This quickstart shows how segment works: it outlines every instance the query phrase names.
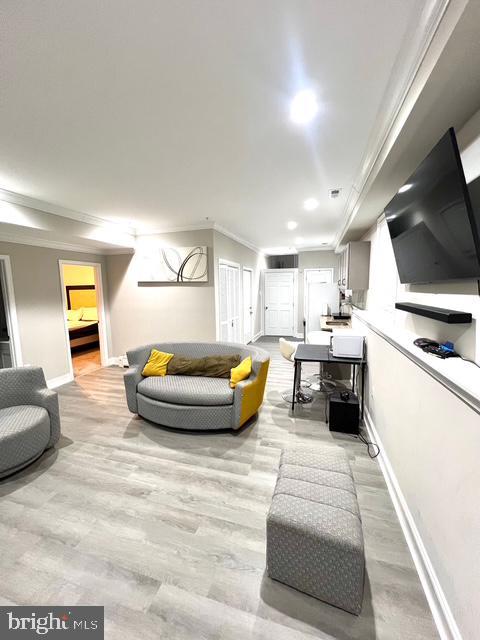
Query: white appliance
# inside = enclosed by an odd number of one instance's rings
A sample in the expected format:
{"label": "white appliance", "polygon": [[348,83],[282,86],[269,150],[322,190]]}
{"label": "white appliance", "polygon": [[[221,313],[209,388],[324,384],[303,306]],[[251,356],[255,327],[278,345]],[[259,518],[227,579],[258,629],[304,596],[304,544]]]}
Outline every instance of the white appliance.
{"label": "white appliance", "polygon": [[322,315],[336,314],[339,310],[339,291],[337,285],[329,284],[324,282],[320,282],[307,280],[305,284],[306,288],[305,305],[305,314],[307,331],[321,330],[320,321]]}
{"label": "white appliance", "polygon": [[332,335],[330,341],[330,348],[333,356],[341,358],[362,358],[364,354],[364,336],[348,335]]}

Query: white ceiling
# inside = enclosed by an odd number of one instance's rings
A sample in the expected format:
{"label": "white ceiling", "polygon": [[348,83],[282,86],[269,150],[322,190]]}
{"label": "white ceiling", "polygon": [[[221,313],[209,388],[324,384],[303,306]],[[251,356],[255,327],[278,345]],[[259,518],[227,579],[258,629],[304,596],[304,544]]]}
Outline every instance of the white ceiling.
{"label": "white ceiling", "polygon": [[[408,41],[408,25],[413,24],[425,4],[419,0],[161,0],[120,0],[69,2],[62,0],[2,0],[0,22],[1,97],[0,102],[0,187],[70,209],[114,221],[132,222],[139,230],[163,230],[204,224],[206,217],[259,247],[291,246],[299,235],[309,247],[332,242],[342,225],[345,204],[364,157],[395,60]],[[320,102],[320,115],[309,129],[295,126],[288,119],[289,101],[296,91],[313,86]],[[303,212],[302,201],[309,196],[321,201],[318,211]],[[341,198],[328,200],[328,189],[341,187]],[[295,232],[285,229],[288,219],[299,223]]]}

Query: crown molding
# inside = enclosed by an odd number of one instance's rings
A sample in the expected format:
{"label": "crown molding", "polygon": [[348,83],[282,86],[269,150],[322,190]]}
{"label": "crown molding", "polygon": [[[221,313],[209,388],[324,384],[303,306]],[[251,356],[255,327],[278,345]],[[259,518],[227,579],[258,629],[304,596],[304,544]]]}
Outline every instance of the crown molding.
{"label": "crown molding", "polygon": [[247,248],[257,253],[263,253],[259,248],[242,237],[230,231],[225,227],[217,223],[213,223],[213,229],[225,236],[230,238],[238,243],[243,245]]}
{"label": "crown molding", "polygon": [[186,232],[190,231],[205,230],[214,230],[214,222],[207,222],[196,224],[172,227],[165,228],[141,229],[137,229],[137,237],[157,235],[161,235],[171,233]]}
{"label": "crown molding", "polygon": [[322,246],[311,247],[307,247],[303,248],[301,247],[297,248],[297,253],[309,252],[316,251],[334,251],[334,249],[333,245],[329,244],[328,246],[320,245]]}
{"label": "crown molding", "polygon": [[95,216],[67,208],[25,195],[0,188],[0,200],[27,207],[41,212],[55,215],[85,223],[98,226],[115,225],[124,228],[126,233],[131,235],[135,235],[135,229],[128,225],[122,225],[107,219]]}
{"label": "crown molding", "polygon": [[106,255],[129,254],[134,253],[134,248],[129,248],[122,249],[118,248],[102,248],[75,244],[31,236],[24,236],[0,232],[0,242],[4,242],[53,249],[97,255]]}
{"label": "crown molding", "polygon": [[137,230],[137,237],[157,235],[162,235],[172,233],[207,230],[214,230],[257,253],[262,253],[259,248],[242,237],[232,232],[222,225],[215,222],[208,221],[203,223],[183,226],[164,228],[158,228],[150,230],[141,231]]}
{"label": "crown molding", "polygon": [[[397,58],[384,94],[377,119],[374,125],[372,135],[357,176],[351,189],[343,213],[343,222],[334,239],[333,245],[337,251],[343,237],[356,215],[362,199],[371,186],[399,134],[421,91],[415,87],[421,67],[425,60],[440,26],[451,3],[451,0],[428,0],[422,12],[422,18],[416,22],[414,30],[407,33],[410,46],[403,48]],[[389,97],[394,91],[395,86],[400,87],[393,99]],[[436,55],[435,63],[441,50]]]}

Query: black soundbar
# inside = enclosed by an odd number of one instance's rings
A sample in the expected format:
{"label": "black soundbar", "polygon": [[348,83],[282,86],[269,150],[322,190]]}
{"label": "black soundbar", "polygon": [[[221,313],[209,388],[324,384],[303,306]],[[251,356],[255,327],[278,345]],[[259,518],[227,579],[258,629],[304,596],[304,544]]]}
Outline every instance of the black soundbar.
{"label": "black soundbar", "polygon": [[405,302],[397,302],[394,308],[401,310],[436,320],[450,324],[467,324],[472,322],[472,314],[465,312],[433,307]]}

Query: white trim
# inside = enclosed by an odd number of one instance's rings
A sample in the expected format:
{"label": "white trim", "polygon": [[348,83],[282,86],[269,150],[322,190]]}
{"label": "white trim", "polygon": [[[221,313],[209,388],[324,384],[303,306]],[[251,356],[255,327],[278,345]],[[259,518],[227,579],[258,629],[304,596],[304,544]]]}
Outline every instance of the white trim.
{"label": "white trim", "polygon": [[74,379],[73,374],[69,373],[63,375],[47,380],[47,386],[51,389],[56,388],[65,384],[67,384],[73,381]]}
{"label": "white trim", "polygon": [[[394,335],[387,333],[380,327],[370,321],[367,315],[368,312],[353,308],[352,315],[414,363],[476,412],[480,414],[480,397],[478,393],[472,394],[472,388],[467,388],[462,382],[465,380],[472,381],[472,375],[478,378],[478,370],[473,368],[471,364],[467,362],[463,362],[464,379],[455,381],[448,377],[437,368],[438,359],[429,357],[425,359],[423,351],[408,348],[396,339]],[[478,391],[478,384],[474,389]],[[467,372],[467,368],[472,370]]]}
{"label": "white trim", "polygon": [[243,245],[253,251],[260,254],[263,252],[259,248],[252,243],[240,236],[230,231],[225,227],[217,223],[213,223],[213,229],[221,234],[230,238]]}
{"label": "white trim", "polygon": [[214,230],[223,235],[232,239],[253,251],[259,254],[263,253],[259,248],[244,238],[232,232],[222,225],[208,221],[203,223],[182,226],[147,229],[137,229],[137,237],[156,235],[161,235],[180,232],[202,230]]}
{"label": "white trim", "polygon": [[240,263],[221,258],[218,258],[218,265],[222,264],[225,265],[236,268],[240,269],[241,267]]}
{"label": "white trim", "polygon": [[[244,238],[232,232],[221,224],[209,221],[198,224],[179,226],[167,228],[142,229],[125,223],[115,222],[105,218],[95,216],[57,205],[25,195],[0,188],[0,200],[27,207],[43,212],[98,226],[112,225],[117,227],[133,237],[146,236],[200,230],[214,230],[232,239],[257,253],[262,253],[258,247]],[[100,249],[93,251],[80,245],[76,245],[37,238],[25,240],[18,236],[1,233],[0,239],[10,242],[55,248],[92,253],[106,254],[131,253],[132,249],[127,248],[123,251],[116,249]]]}
{"label": "white trim", "polygon": [[67,251],[100,255],[108,255],[129,254],[134,253],[134,249],[127,247],[123,248],[119,247],[113,248],[100,247],[91,245],[90,246],[71,244],[65,242],[31,236],[25,236],[7,233],[0,231],[0,241],[10,243],[41,247]]}
{"label": "white trim", "polygon": [[99,320],[99,337],[101,360],[101,367],[108,366],[109,359],[106,323],[105,302],[103,289],[102,268],[101,263],[93,262],[68,260],[58,259],[60,277],[64,322],[67,354],[69,361],[69,374],[74,378],[73,363],[71,353],[66,311],[67,307],[66,293],[63,270],[64,265],[90,266],[94,268],[97,309]]}
{"label": "white trim", "polygon": [[0,188],[0,200],[27,207],[42,212],[47,213],[98,226],[104,226],[105,224],[117,226],[131,235],[135,235],[135,228],[127,224],[117,223],[107,219],[74,210],[32,197],[15,192]]}
{"label": "white trim", "polygon": [[334,251],[334,247],[333,245],[329,243],[329,244],[325,246],[325,245],[309,247],[298,247],[296,252],[297,254],[305,252],[320,251]]}
{"label": "white trim", "polygon": [[251,319],[251,338],[250,342],[253,342],[254,333],[254,329],[255,311],[253,299],[254,283],[254,270],[250,267],[246,267],[242,265],[241,270],[241,294],[242,322],[242,343],[244,342],[245,336],[245,328],[244,324],[245,316],[244,302],[245,304],[244,287],[244,272],[246,271],[250,272],[251,276],[251,301],[250,306],[252,310]]}
{"label": "white trim", "polygon": [[0,255],[0,260],[3,264],[3,269],[5,284],[5,292],[6,298],[4,302],[7,319],[7,323],[10,339],[10,355],[13,367],[18,367],[23,365],[23,361],[18,320],[15,298],[11,263],[9,255]]}
{"label": "white trim", "polygon": [[441,640],[463,640],[437,576],[413,517],[410,511],[384,447],[367,408],[365,406],[365,425],[370,439],[377,443],[380,448],[380,453],[377,459],[382,472],[393,504],[428,602]]}
{"label": "white trim", "polygon": [[180,226],[170,227],[142,228],[137,229],[137,239],[143,236],[162,235],[172,233],[191,231],[204,230],[214,230],[214,222],[201,222],[203,223]]}
{"label": "white trim", "polygon": [[256,342],[263,334],[263,331],[261,330],[254,335],[252,339],[252,343]]}

